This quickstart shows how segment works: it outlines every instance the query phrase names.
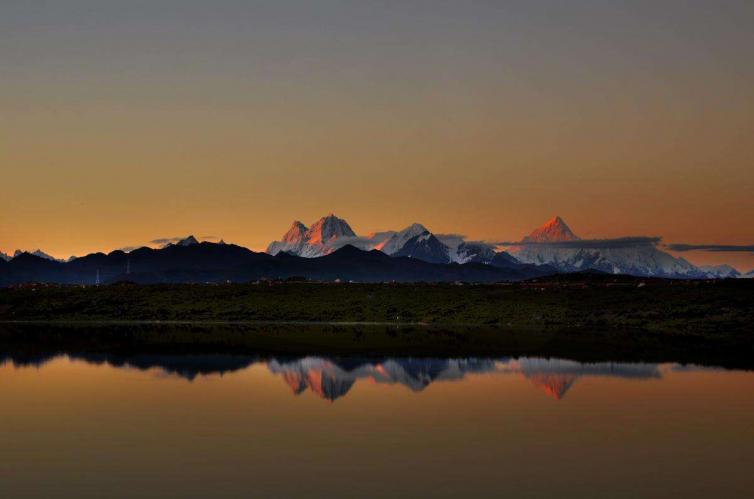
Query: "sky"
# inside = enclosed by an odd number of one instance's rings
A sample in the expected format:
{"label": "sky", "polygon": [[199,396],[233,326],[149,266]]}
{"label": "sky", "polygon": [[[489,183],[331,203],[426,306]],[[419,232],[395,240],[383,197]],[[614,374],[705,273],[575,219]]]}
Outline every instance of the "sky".
{"label": "sky", "polygon": [[[743,1],[483,0],[285,1],[108,0],[0,1],[0,251],[38,248],[60,257],[142,244],[161,238],[210,234],[260,251],[284,233],[294,219],[310,223],[331,211],[348,220],[357,233],[400,228],[419,221],[437,233],[462,233],[476,240],[517,240],[557,213],[583,238],[659,236],[665,244],[754,245],[754,2]],[[754,267],[754,253],[695,251],[682,254],[695,263],[729,262],[746,271]]]}

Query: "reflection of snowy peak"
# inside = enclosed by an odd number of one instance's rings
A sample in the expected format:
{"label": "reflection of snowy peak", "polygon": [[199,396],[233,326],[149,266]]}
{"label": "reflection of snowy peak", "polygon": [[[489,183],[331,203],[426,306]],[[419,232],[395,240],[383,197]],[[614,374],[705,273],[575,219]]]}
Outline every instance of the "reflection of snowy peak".
{"label": "reflection of snowy peak", "polygon": [[337,361],[313,357],[308,357],[290,362],[271,360],[267,365],[272,373],[281,375],[294,394],[299,394],[309,389],[321,398],[332,401],[346,395],[358,379],[369,379],[378,383],[403,385],[414,391],[421,391],[434,381],[462,379],[467,373],[494,371],[495,361],[487,359],[414,359],[408,358],[386,359],[382,361],[366,361],[354,363],[350,361],[340,366]]}
{"label": "reflection of snowy peak", "polygon": [[280,362],[274,359],[268,363],[268,367],[272,373],[282,375],[294,394],[298,395],[309,389],[321,398],[332,401],[345,395],[351,388],[356,380],[349,376],[339,367],[331,361],[319,358],[308,357],[294,362]]}
{"label": "reflection of snowy peak", "polygon": [[658,378],[662,376],[657,364],[638,364],[608,362],[588,364],[562,359],[527,358],[513,359],[468,358],[464,359],[410,358],[363,359],[327,359],[316,357],[308,357],[294,360],[270,360],[267,365],[272,374],[280,375],[296,396],[309,390],[321,398],[332,401],[347,394],[358,380],[369,380],[379,384],[402,385],[418,393],[434,382],[463,380],[467,374],[487,373],[518,374],[531,381],[551,397],[559,401],[580,377],[603,376],[629,378]]}
{"label": "reflection of snowy peak", "polygon": [[561,359],[524,358],[510,364],[510,371],[519,372],[526,378],[530,380],[552,398],[559,401],[572,386],[579,377],[586,376],[604,376],[628,378],[660,378],[661,374],[656,364],[627,363],[619,363],[607,362],[590,364]]}

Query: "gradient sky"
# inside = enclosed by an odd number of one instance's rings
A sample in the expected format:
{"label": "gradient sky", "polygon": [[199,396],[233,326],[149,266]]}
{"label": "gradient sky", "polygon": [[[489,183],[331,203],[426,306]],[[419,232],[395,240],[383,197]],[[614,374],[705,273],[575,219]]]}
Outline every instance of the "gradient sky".
{"label": "gradient sky", "polygon": [[[436,232],[461,232],[475,239],[514,240],[557,213],[583,238],[654,235],[675,243],[754,244],[754,1],[445,1],[385,0],[381,1],[81,0],[1,0],[0,5],[0,251],[40,248],[59,257],[135,245],[157,238],[189,234],[217,236],[259,250],[282,235],[294,218],[309,223],[331,211],[347,219],[359,234],[421,222]],[[694,262],[729,261],[747,270],[754,266],[751,254],[686,254]]]}

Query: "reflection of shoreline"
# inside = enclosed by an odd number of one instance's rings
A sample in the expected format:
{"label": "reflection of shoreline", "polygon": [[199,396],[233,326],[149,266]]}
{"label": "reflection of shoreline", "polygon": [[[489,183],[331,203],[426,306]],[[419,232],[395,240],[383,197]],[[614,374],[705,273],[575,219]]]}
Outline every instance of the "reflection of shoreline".
{"label": "reflection of shoreline", "polygon": [[149,354],[125,356],[105,354],[62,354],[40,357],[7,356],[0,358],[0,363],[10,363],[16,367],[41,367],[56,358],[66,357],[92,364],[147,371],[156,370],[162,375],[176,376],[191,381],[197,377],[215,374],[223,375],[243,370],[257,364],[265,364],[271,373],[282,378],[294,394],[298,395],[308,390],[323,399],[334,401],[346,395],[358,381],[367,380],[380,384],[399,385],[418,393],[434,382],[463,380],[468,374],[516,374],[524,377],[555,400],[561,400],[578,379],[586,377],[610,377],[628,379],[661,379],[664,370],[696,370],[700,367],[671,364],[625,363],[613,362],[585,363],[564,359],[524,358],[512,359],[508,358],[494,359],[476,358],[454,359],[419,358],[327,358],[310,356],[301,358],[262,358],[254,356],[214,355],[153,355]]}

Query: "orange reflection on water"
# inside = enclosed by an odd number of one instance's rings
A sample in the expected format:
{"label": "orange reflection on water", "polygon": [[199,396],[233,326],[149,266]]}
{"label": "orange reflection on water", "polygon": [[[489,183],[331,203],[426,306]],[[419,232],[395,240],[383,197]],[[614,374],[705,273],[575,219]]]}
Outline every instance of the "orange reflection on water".
{"label": "orange reflection on water", "polygon": [[[659,492],[690,497],[745,497],[752,483],[750,470],[754,462],[754,373],[687,368],[671,364],[590,365],[558,360],[528,359],[490,361],[466,360],[424,363],[419,359],[385,359],[372,363],[313,358],[235,364],[235,369],[198,374],[172,360],[163,363],[172,367],[121,368],[60,357],[39,366],[0,365],[0,394],[4,403],[0,418],[0,495],[9,498],[25,493],[37,497],[168,496],[280,496],[349,497],[356,491],[362,496],[456,496],[491,495],[581,497],[601,492],[611,497],[657,496]],[[287,386],[300,393],[303,382],[315,396],[292,396]],[[541,469],[559,470],[542,481]],[[322,405],[320,397],[336,402]]]}

